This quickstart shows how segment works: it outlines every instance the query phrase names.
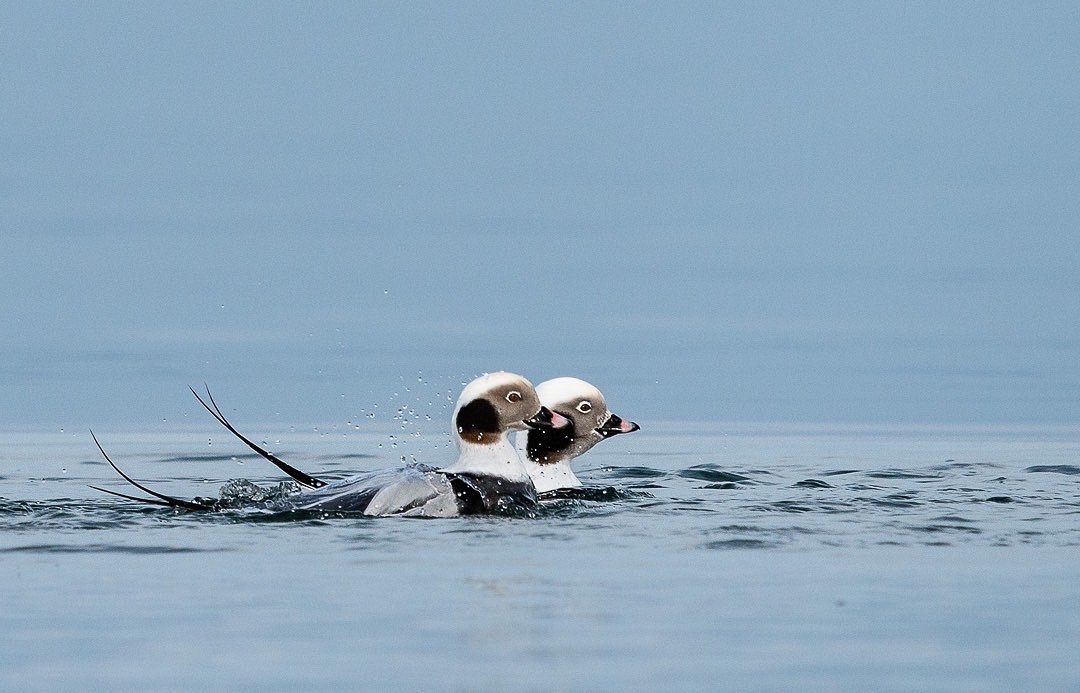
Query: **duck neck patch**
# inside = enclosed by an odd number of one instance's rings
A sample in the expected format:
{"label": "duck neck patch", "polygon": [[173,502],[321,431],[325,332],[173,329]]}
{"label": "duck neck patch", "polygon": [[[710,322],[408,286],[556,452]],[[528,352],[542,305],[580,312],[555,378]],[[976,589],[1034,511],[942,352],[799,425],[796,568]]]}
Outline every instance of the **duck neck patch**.
{"label": "duck neck patch", "polygon": [[533,429],[528,431],[526,443],[526,453],[531,460],[540,464],[553,463],[558,462],[562,456],[558,454],[567,449],[574,440],[575,430],[572,418],[569,425],[561,429]]}
{"label": "duck neck patch", "polygon": [[499,417],[495,407],[489,402],[483,399],[478,399],[471,402],[460,409],[457,415],[455,424],[459,435],[463,440],[473,443],[488,444],[496,442],[500,435]]}

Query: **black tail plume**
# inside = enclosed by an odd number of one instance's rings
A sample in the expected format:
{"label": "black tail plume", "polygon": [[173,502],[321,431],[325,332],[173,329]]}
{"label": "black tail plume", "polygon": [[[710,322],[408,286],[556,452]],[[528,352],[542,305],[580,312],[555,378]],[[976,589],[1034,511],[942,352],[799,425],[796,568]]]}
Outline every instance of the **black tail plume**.
{"label": "black tail plume", "polygon": [[141,498],[94,486],[90,488],[127,499],[143,503],[179,508],[191,511],[206,511],[214,509],[211,503],[204,504],[165,495],[148,488],[130,477],[115,464],[104,450],[94,433],[90,431],[91,436],[102,455],[114,470],[126,481],[133,486],[154,497],[154,499]]}
{"label": "black tail plume", "polygon": [[227,420],[216,403],[208,387],[204,385],[210,405],[189,385],[189,389],[204,408],[220,423],[235,436],[251,449],[280,469],[298,483],[309,488],[319,488],[325,486],[327,482],[314,477],[284,462],[243,435]]}

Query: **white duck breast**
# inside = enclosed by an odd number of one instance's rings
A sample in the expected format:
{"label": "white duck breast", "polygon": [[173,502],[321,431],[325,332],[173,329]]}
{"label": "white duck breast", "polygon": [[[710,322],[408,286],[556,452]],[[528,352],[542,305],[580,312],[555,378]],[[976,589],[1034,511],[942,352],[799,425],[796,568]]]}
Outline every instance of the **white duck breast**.
{"label": "white duck breast", "polygon": [[362,512],[368,515],[402,515],[436,517],[503,511],[514,506],[529,508],[537,502],[535,488],[517,451],[508,439],[510,431],[567,429],[571,426],[570,420],[542,406],[534,388],[525,378],[511,373],[499,372],[482,376],[469,383],[460,395],[454,413],[454,436],[459,452],[457,460],[444,468],[416,467],[392,473],[368,474],[337,482],[300,494],[294,498],[297,508],[304,509]]}
{"label": "white duck breast", "polygon": [[524,465],[538,493],[545,493],[561,489],[583,486],[570,465],[571,460],[583,454],[604,439],[614,435],[639,430],[639,426],[610,412],[603,394],[592,384],[578,378],[560,377],[542,383],[536,387],[541,403],[546,407],[570,420],[572,425],[562,429],[532,430],[518,437],[518,446],[523,458]]}

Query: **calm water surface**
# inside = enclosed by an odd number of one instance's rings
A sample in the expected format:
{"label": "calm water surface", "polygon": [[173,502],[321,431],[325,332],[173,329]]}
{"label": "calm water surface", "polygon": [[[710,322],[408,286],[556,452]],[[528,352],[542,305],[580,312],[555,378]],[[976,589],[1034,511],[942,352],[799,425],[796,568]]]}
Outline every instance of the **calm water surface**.
{"label": "calm water surface", "polygon": [[[615,489],[587,500],[555,502],[533,517],[488,517],[433,520],[297,515],[249,510],[204,515],[140,506],[92,491],[88,483],[124,489],[83,432],[10,431],[0,435],[0,633],[0,690],[257,688],[270,690],[375,688],[461,690],[685,689],[1076,690],[1080,677],[1080,429],[949,429],[643,424],[647,430],[600,445],[577,465],[588,484]],[[270,487],[283,477],[210,426],[143,433],[96,431],[110,454],[128,473],[174,496],[215,496],[226,480],[244,478]],[[435,463],[448,458],[448,436],[432,431],[404,436],[329,427],[319,432],[268,431],[267,445],[302,469],[326,477],[400,464],[400,457]]]}

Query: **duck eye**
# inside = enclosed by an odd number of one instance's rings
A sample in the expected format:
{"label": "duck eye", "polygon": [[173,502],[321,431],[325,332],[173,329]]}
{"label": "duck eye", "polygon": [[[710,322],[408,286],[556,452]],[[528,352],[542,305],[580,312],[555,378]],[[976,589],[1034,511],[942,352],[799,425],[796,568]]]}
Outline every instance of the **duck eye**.
{"label": "duck eye", "polygon": [[520,392],[516,391],[510,391],[506,396],[506,400],[511,403],[516,403],[522,401],[522,396]]}
{"label": "duck eye", "polygon": [[588,401],[582,401],[576,407],[578,411],[584,414],[589,413],[592,409],[592,404]]}

